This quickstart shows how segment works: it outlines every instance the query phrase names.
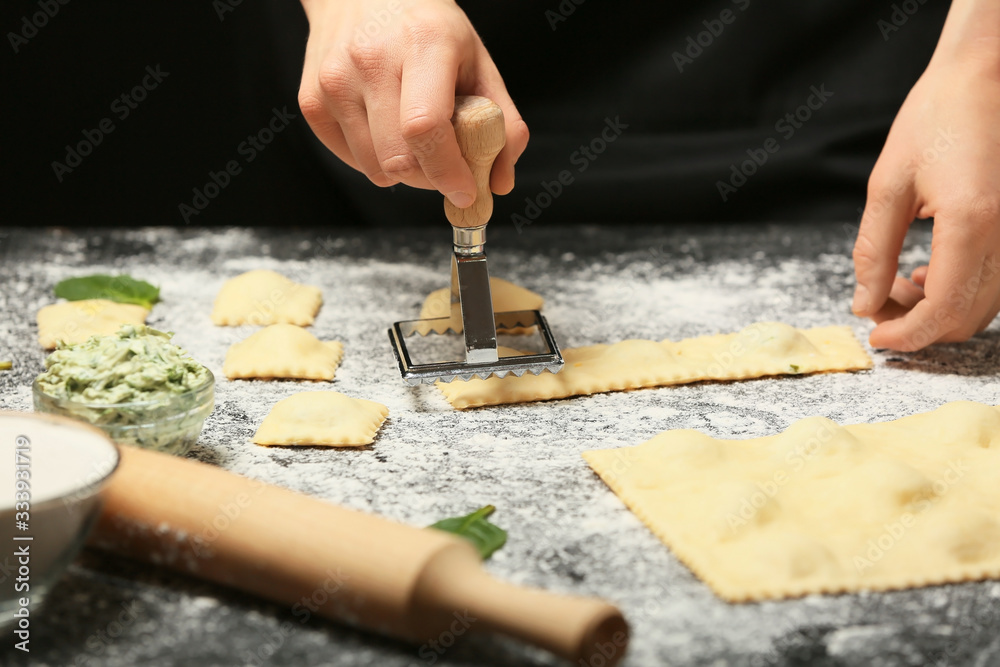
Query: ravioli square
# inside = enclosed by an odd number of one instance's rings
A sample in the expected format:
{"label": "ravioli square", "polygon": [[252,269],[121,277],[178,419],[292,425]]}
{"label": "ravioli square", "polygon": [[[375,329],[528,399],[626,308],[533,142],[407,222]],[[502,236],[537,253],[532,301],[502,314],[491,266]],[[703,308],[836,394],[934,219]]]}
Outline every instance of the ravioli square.
{"label": "ravioli square", "polygon": [[116,333],[123,324],[144,324],[149,311],[141,306],[132,304],[123,304],[104,299],[87,299],[49,305],[40,309],[37,314],[37,320],[39,331],[39,342],[44,349],[54,349],[58,343],[72,344],[81,343],[95,335],[108,335]]}
{"label": "ravioli square", "polygon": [[211,316],[213,323],[220,326],[255,325],[265,325],[283,323],[305,326],[311,325],[322,304],[322,292],[316,287],[299,284],[274,271],[268,270],[253,270],[230,279],[221,288],[216,298]]}
{"label": "ravioli square", "polygon": [[274,324],[231,346],[224,361],[223,371],[228,379],[275,378],[321,380],[332,380],[343,355],[343,345],[336,341],[323,342],[301,327],[289,324]]}
{"label": "ravioli square", "polygon": [[996,482],[1000,463],[1000,409],[972,402],[952,402],[932,411],[888,422],[842,426],[821,417],[799,420],[781,434],[746,440],[716,439],[694,430],[667,431],[636,447],[583,452],[585,461],[670,550],[723,599],[738,602],[826,593],[897,589],[1000,577],[1000,485]]}
{"label": "ravioli square", "polygon": [[313,391],[295,394],[276,403],[253,437],[253,442],[260,445],[362,446],[372,444],[376,434],[388,415],[389,409],[384,405],[371,400],[353,398],[338,392],[328,391]]}

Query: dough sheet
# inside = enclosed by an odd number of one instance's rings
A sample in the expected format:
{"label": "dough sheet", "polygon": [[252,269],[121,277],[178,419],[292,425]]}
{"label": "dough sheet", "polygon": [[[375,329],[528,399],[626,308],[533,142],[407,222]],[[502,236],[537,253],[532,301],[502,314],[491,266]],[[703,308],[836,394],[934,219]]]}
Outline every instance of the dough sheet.
{"label": "dough sheet", "polygon": [[[605,392],[672,385],[707,380],[738,380],[765,376],[868,369],[873,362],[847,326],[837,326],[798,330],[783,323],[763,322],[753,324],[736,333],[691,338],[676,342],[667,341],[627,340],[609,345],[598,345],[562,350],[565,366],[558,374],[544,372],[536,376],[530,374],[437,384],[450,404],[457,409],[563,398]],[[512,351],[501,351],[501,356],[512,356]]]}
{"label": "dough sheet", "polygon": [[701,579],[725,600],[737,602],[825,593],[895,589],[1000,577],[1000,409],[972,402],[953,402],[930,412],[881,423],[842,426],[822,417],[799,420],[781,434],[748,440],[719,440],[694,430],[667,431],[636,447],[586,451],[582,457],[639,518]]}

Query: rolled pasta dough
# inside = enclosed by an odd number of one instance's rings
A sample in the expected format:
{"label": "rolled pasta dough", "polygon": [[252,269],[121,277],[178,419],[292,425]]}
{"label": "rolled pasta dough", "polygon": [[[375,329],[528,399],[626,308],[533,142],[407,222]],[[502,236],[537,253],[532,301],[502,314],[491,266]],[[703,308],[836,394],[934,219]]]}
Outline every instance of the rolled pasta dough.
{"label": "rolled pasta dough", "polygon": [[1000,466],[1000,409],[971,402],[953,402],[932,411],[888,422],[842,426],[823,418],[803,419],[778,435],[746,440],[715,439],[693,430],[667,431],[636,447],[586,451],[583,458],[639,518],[720,597],[735,602],[823,593],[892,589],[1000,577],[1000,489],[995,475]]}

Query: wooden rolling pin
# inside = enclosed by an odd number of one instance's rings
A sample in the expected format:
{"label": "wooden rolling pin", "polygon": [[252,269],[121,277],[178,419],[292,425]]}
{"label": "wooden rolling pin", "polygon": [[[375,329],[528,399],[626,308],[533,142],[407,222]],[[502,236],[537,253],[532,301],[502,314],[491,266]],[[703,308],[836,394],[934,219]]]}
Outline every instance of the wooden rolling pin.
{"label": "wooden rolling pin", "polygon": [[449,633],[495,631],[542,647],[579,665],[614,665],[624,656],[629,629],[618,609],[601,600],[558,595],[502,583],[485,574],[477,550],[464,540],[440,531],[410,527],[236,475],[210,465],[131,447],[121,447],[121,462],[105,490],[103,510],[89,543],[93,546],[256,594],[297,610],[310,608],[312,613],[435,648],[446,645]]}

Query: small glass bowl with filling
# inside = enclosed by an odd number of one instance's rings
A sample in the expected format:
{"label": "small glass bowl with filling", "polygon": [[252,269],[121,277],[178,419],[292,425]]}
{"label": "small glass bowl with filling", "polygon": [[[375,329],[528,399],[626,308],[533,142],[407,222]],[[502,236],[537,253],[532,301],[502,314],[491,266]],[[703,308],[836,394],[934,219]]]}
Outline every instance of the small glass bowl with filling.
{"label": "small glass bowl with filling", "polygon": [[87,422],[102,430],[116,443],[178,455],[185,455],[198,439],[206,419],[214,407],[214,375],[169,341],[172,335],[141,325],[124,325],[115,335],[90,337],[85,343],[61,346],[45,359],[46,370],[33,383],[34,408],[39,412],[60,415]]}

